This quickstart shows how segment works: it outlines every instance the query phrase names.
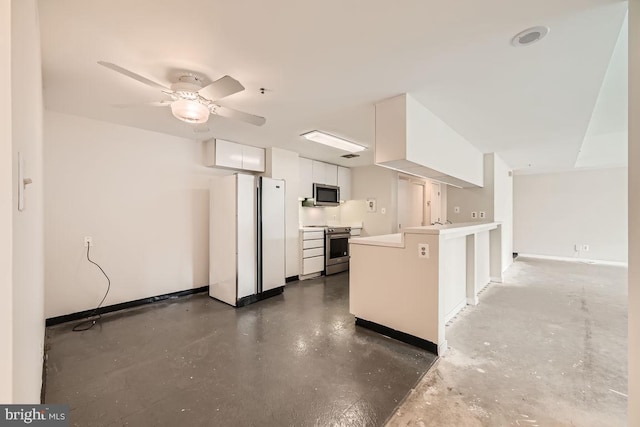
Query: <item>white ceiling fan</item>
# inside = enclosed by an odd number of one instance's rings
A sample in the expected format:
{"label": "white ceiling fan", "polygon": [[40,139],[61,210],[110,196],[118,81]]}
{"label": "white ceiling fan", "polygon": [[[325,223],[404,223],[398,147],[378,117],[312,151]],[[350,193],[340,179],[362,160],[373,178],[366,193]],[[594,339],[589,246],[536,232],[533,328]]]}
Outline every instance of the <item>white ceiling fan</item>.
{"label": "white ceiling fan", "polygon": [[[238,81],[227,75],[203,87],[203,78],[193,73],[185,73],[178,76],[178,81],[167,87],[110,62],[98,61],[98,64],[134,79],[149,86],[160,90],[171,98],[170,100],[149,103],[144,105],[159,106],[170,106],[173,115],[178,119],[188,123],[199,124],[206,123],[211,114],[242,121],[258,126],[262,126],[266,122],[266,118],[219,105],[218,100],[246,89]],[[123,108],[132,105],[118,105]]]}

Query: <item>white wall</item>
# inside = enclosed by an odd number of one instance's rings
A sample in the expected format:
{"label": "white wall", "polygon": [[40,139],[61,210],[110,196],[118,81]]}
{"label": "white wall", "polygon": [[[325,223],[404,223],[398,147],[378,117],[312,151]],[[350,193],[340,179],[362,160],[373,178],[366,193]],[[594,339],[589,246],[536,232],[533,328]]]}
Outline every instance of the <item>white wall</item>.
{"label": "white wall", "polygon": [[[627,262],[627,168],[574,171],[562,173],[535,175],[516,175],[514,182],[514,251],[520,253],[562,257],[576,257],[606,261]],[[574,244],[589,244],[589,251],[578,254],[574,249]]]}
{"label": "white wall", "polygon": [[629,299],[628,307],[629,323],[628,333],[629,341],[628,359],[629,367],[628,376],[629,380],[628,419],[628,426],[640,426],[640,123],[637,119],[640,115],[640,0],[630,0],[629,5],[629,62],[630,66],[629,75],[629,201]]}
{"label": "white wall", "polygon": [[[373,165],[368,166],[352,168],[352,199],[357,200],[364,200],[370,198],[376,198],[377,209],[375,213],[364,213],[362,234],[365,236],[389,234],[397,232],[396,208],[397,204],[397,172],[383,167]],[[382,213],[384,207],[386,213]]]}
{"label": "white wall", "polygon": [[298,168],[299,158],[298,153],[274,147],[266,149],[266,171],[265,175],[273,178],[284,179],[286,183],[286,208],[285,212],[286,218],[286,268],[286,277],[293,277],[299,274],[298,234],[299,230],[299,206],[298,195],[299,173]]}
{"label": "white wall", "polygon": [[[502,271],[506,270],[513,262],[513,223],[514,213],[513,202],[514,198],[513,181],[508,165],[495,153],[484,154],[483,166],[484,170],[484,187],[478,188],[467,188],[463,189],[447,186],[447,202],[446,207],[448,219],[455,223],[467,222],[498,221],[502,222],[501,233]],[[471,212],[479,212],[484,211],[486,216],[483,220],[478,216],[475,220],[471,216]],[[455,212],[455,206],[460,208],[459,214]]]}
{"label": "white wall", "polygon": [[108,305],[208,285],[209,176],[216,172],[203,166],[201,144],[194,141],[138,129],[47,111],[45,115],[45,187],[46,316],[51,317],[94,308],[99,302],[106,288],[106,282],[97,268],[87,262],[83,236],[93,236],[92,258],[104,268],[112,280],[111,292],[104,304]]}
{"label": "white wall", "polygon": [[[453,187],[448,188],[448,198],[446,207],[448,219],[455,223],[459,223],[481,221],[492,220],[494,216],[494,154],[485,154],[483,160],[483,176],[484,186],[479,188],[464,188],[464,189]],[[482,220],[480,218],[472,219],[471,214],[472,211],[478,212],[483,211],[486,213],[486,219]],[[460,210],[459,213],[455,213],[454,208],[459,206]]]}
{"label": "white wall", "polygon": [[12,373],[13,361],[12,353],[13,331],[13,324],[12,233],[12,187],[12,167],[13,163],[11,123],[12,119],[11,100],[11,0],[0,0],[0,91],[3,95],[0,99],[0,292],[2,296],[0,300],[0,342],[4,343],[0,347],[0,403],[12,403],[12,393],[13,377]]}

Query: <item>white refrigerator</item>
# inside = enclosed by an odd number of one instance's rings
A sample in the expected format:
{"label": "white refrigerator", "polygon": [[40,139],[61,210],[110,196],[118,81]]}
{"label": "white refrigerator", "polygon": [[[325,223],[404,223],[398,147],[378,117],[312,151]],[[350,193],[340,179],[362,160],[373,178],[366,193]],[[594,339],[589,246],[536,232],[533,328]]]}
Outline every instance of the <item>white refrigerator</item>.
{"label": "white refrigerator", "polygon": [[213,177],[210,188],[210,296],[236,307],[245,305],[281,293],[285,284],[285,182],[282,180],[243,174]]}

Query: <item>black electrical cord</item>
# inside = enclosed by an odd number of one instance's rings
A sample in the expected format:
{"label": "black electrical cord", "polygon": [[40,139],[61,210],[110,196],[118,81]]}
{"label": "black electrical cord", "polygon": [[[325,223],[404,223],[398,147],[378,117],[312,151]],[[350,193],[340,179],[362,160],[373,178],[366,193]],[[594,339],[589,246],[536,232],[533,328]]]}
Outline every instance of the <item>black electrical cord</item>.
{"label": "black electrical cord", "polygon": [[111,283],[109,277],[100,265],[90,259],[90,243],[87,243],[87,260],[91,263],[98,267],[102,273],[106,278],[108,282],[108,286],[104,296],[98,305],[93,311],[87,320],[81,322],[77,324],[73,327],[72,331],[76,332],[89,330],[95,325],[97,321],[101,319],[101,314],[97,312],[104,302],[110,290]]}

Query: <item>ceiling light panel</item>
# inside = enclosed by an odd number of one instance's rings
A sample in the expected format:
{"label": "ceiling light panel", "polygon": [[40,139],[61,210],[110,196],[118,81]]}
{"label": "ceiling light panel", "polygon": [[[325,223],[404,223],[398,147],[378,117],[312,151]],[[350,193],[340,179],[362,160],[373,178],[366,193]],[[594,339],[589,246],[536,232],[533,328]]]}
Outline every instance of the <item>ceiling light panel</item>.
{"label": "ceiling light panel", "polygon": [[362,151],[366,149],[366,147],[321,131],[315,130],[302,134],[301,136],[309,140],[335,148],[346,151],[351,152],[358,152]]}

